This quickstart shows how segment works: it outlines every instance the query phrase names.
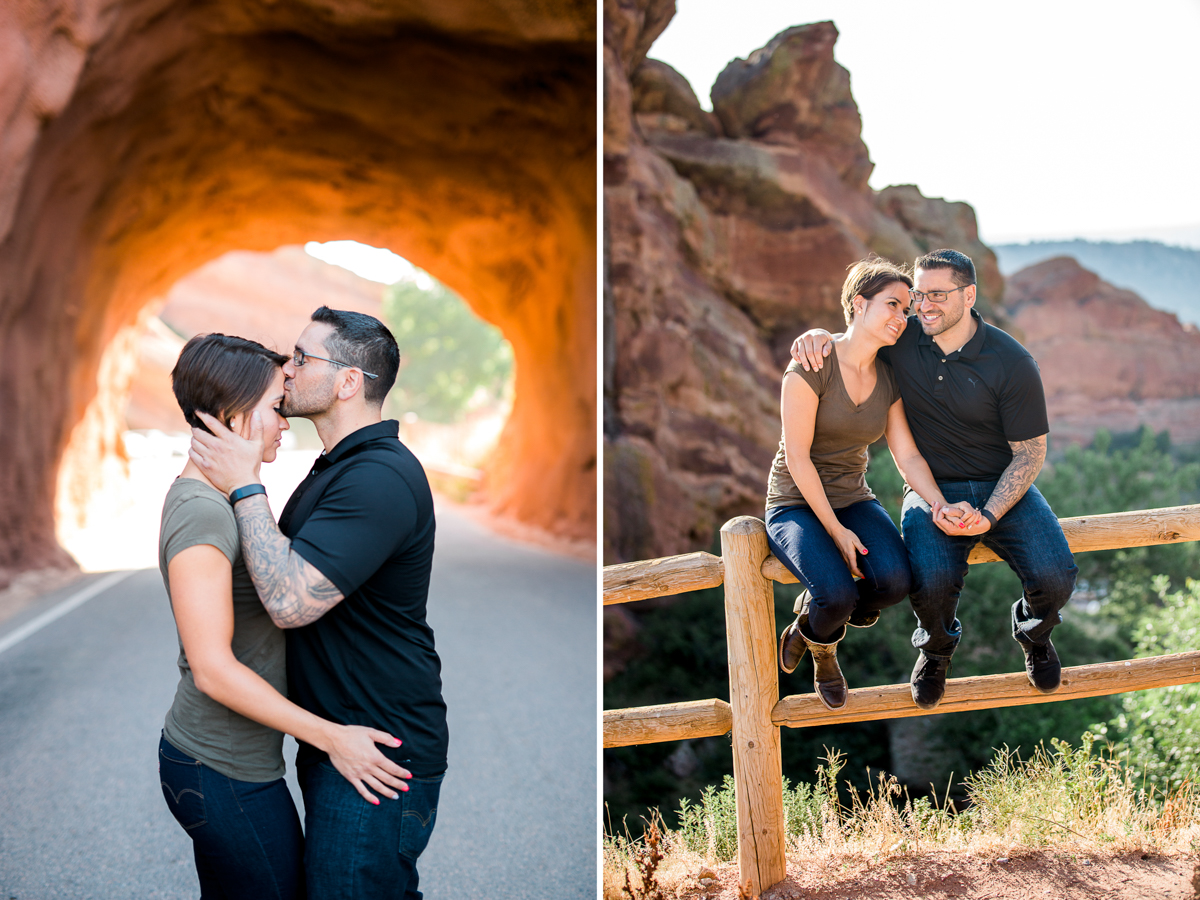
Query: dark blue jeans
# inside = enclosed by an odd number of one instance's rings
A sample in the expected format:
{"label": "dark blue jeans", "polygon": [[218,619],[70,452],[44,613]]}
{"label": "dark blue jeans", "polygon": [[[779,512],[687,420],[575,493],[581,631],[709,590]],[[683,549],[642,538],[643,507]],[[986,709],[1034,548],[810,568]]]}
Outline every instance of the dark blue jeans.
{"label": "dark blue jeans", "polygon": [[302,900],[305,896],[303,864],[304,840],[294,803],[283,778],[264,783],[245,782],[228,778],[175,748],[163,737],[159,746],[159,770],[163,795],[172,814],[192,840],[202,900]]}
{"label": "dark blue jeans", "polygon": [[[1053,628],[1062,621],[1059,611],[1066,605],[1073,591],[1078,570],[1056,517],[1036,487],[1032,487],[989,531],[978,537],[949,537],[933,524],[930,506],[914,492],[908,492],[903,505],[902,528],[913,575],[912,605],[919,624],[912,637],[913,646],[934,657],[950,658],[961,638],[961,624],[956,616],[958,601],[968,569],[968,555],[977,542],[981,542],[1009,564],[1022,582],[1023,594],[1012,606],[1012,636],[1023,645],[1041,645],[1048,641]],[[966,500],[978,509],[984,506],[997,482],[938,482],[948,504]]]}
{"label": "dark blue jeans", "polygon": [[766,519],[768,542],[771,550],[810,592],[809,630],[817,641],[825,642],[835,638],[855,610],[866,613],[878,612],[901,601],[909,593],[911,579],[908,557],[900,535],[884,508],[875,500],[866,500],[835,511],[838,521],[857,535],[869,553],[857,555],[858,566],[864,577],[855,581],[837,546],[811,509],[802,506],[776,507],[767,511]]}
{"label": "dark blue jeans", "polygon": [[380,805],[369,804],[328,761],[299,767],[298,776],[304,797],[306,841],[305,869],[309,897],[313,900],[382,900],[423,900],[418,887],[417,859],[426,847],[435,824],[438,800],[443,774],[408,779],[409,791],[400,791],[400,798],[394,801],[379,795]]}

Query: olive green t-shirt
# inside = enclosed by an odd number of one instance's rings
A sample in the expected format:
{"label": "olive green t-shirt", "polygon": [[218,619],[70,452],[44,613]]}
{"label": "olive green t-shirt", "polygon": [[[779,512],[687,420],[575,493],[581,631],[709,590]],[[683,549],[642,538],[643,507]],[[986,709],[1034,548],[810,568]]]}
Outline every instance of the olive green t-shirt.
{"label": "olive green t-shirt", "polygon": [[[225,495],[196,479],[177,478],[168,492],[162,513],[159,555],[160,570],[170,599],[169,562],[181,551],[203,543],[220,549],[232,566],[234,628],[231,647],[235,658],[262,677],[281,694],[286,695],[285,641],[283,632],[274,624],[260,601],[242,558],[235,516]],[[180,640],[178,662],[180,677],[174,701],[164,720],[164,736],[176,748],[233,780],[268,783],[283,776],[282,733],[253,721],[225,707],[198,690]]]}
{"label": "olive green t-shirt", "polygon": [[[792,361],[786,371],[800,376],[811,386],[819,398],[810,457],[820,477],[827,498],[832,509],[841,509],[875,496],[866,485],[865,475],[868,463],[868,446],[879,439],[885,430],[888,411],[899,395],[892,367],[881,359],[876,358],[876,383],[872,392],[861,405],[855,405],[847,392],[841,374],[835,342],[826,364],[817,372],[805,371],[798,362]],[[785,445],[782,437],[769,475],[766,508],[808,505],[796,484],[787,466]]]}

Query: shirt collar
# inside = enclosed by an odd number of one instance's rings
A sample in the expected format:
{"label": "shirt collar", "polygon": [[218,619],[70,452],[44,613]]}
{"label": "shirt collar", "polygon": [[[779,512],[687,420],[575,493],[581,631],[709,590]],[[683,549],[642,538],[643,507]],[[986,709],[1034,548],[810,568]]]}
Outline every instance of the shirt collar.
{"label": "shirt collar", "polygon": [[362,428],[346,436],[335,446],[333,450],[323,456],[329,465],[335,463],[353,449],[369,441],[381,438],[389,438],[398,440],[398,421],[393,419],[379,422]]}
{"label": "shirt collar", "polygon": [[[975,321],[976,329],[972,337],[960,350],[947,354],[947,358],[952,357],[966,359],[976,359],[983,348],[986,338],[985,322],[976,309],[972,308],[969,313]],[[923,346],[934,346],[934,337],[921,330],[918,336],[918,345]],[[916,327],[920,328],[918,315],[915,322]],[[939,347],[937,353],[943,352]]]}

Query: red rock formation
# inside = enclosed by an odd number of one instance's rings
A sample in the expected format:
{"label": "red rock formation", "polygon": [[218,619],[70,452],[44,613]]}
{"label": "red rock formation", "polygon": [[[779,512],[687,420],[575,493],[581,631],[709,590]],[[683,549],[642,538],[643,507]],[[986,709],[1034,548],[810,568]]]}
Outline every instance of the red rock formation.
{"label": "red rock formation", "polygon": [[139,340],[138,366],[133,378],[125,422],[128,427],[187,430],[170,388],[169,376],[184,341],[198,333],[219,332],[248,337],[281,352],[289,352],[296,338],[309,322],[312,311],[322,305],[380,316],[384,286],[309,256],[300,246],[286,246],[268,254],[233,250],[191,273],[170,287],[159,315]]}
{"label": "red rock formation", "polygon": [[1168,430],[1175,442],[1188,443],[1200,440],[1200,333],[1192,326],[1182,326],[1175,315],[1153,309],[1135,293],[1108,284],[1070,258],[1061,257],[1028,267],[1008,278],[1005,305],[1043,372],[1054,442],[1088,442],[1099,427],[1115,432],[1131,431],[1144,424],[1156,431]]}
{"label": "red rock formation", "polygon": [[135,351],[123,334],[178,278],[232,249],[269,251],[284,244],[347,238],[391,248],[447,283],[510,338],[517,366],[515,409],[489,472],[496,507],[505,514],[577,537],[594,532],[595,394],[594,20],[590,5],[572,0],[419,0],[245,3],[240,0],[83,0],[6,4],[0,12],[0,120],[6,123],[0,154],[0,411],[7,426],[0,434],[0,570],[38,567],[63,560],[54,538],[53,505],[57,471],[64,454],[85,462],[114,447],[120,412],[111,400],[126,391]]}
{"label": "red rock formation", "polygon": [[673,12],[673,3],[629,2],[605,6],[605,278],[605,556],[611,562],[708,548],[721,521],[735,514],[761,514],[767,470],[779,439],[778,390],[787,347],[795,335],[813,325],[841,328],[840,289],[848,265],[872,252],[903,262],[936,247],[955,247],[971,255],[980,270],[981,309],[994,313],[1004,284],[992,253],[980,243],[969,206],[925,198],[911,185],[874,192],[866,184],[871,169],[846,71],[833,61],[834,25],[825,22],[786,30],[745,61],[731,62],[713,89],[714,116],[704,113],[681,75],[644,55]]}

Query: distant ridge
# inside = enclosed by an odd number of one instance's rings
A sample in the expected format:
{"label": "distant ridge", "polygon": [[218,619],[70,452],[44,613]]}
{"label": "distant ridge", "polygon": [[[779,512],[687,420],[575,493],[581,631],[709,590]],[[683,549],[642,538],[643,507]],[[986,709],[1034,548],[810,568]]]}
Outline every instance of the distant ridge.
{"label": "distant ridge", "polygon": [[1058,256],[1072,257],[1085,268],[1095,272],[1111,284],[1133,290],[1155,308],[1175,313],[1182,322],[1200,326],[1200,250],[1168,245],[1153,241],[1101,242],[1077,239],[1069,241],[1039,241],[1022,244],[993,245],[1001,271],[1007,277],[1028,266]]}

